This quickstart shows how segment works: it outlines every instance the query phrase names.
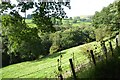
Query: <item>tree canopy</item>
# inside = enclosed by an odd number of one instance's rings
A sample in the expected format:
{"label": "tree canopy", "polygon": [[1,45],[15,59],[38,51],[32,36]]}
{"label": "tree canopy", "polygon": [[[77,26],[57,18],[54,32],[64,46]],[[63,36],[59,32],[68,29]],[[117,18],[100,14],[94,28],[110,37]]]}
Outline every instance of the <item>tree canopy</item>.
{"label": "tree canopy", "polygon": [[[35,59],[39,57],[39,55],[45,55],[49,53],[49,50],[47,46],[49,46],[51,45],[50,41],[47,45],[46,43],[48,42],[44,40],[41,34],[51,33],[56,31],[54,27],[53,26],[53,22],[52,20],[58,18],[56,19],[61,19],[67,16],[64,10],[63,6],[69,7],[70,9],[70,3],[68,2],[37,2],[18,2],[18,4],[13,4],[10,2],[2,2],[1,7],[0,14],[3,15],[2,18],[2,39],[7,38],[7,43],[9,43],[5,46],[7,46],[7,50],[6,53],[1,53],[4,54],[8,54],[6,55],[3,55],[3,57],[7,57],[7,55],[9,55],[10,57],[11,63],[14,63],[15,60],[13,60],[15,56],[19,56],[23,61],[23,59],[28,60],[28,58],[31,59],[31,57],[35,58]],[[35,8],[35,10],[32,15],[32,21],[38,26],[36,27],[32,27],[32,28],[27,25],[25,21],[26,17],[26,10],[33,9],[31,8]],[[21,12],[25,13],[25,17],[22,17],[19,12]],[[3,47],[3,49],[6,49],[6,48]],[[3,45],[5,45],[4,42]]]}
{"label": "tree canopy", "polygon": [[[101,34],[102,34],[101,37],[104,38],[104,37],[109,35],[110,36],[111,36],[113,32],[119,31],[120,27],[120,1],[119,0],[114,2],[108,6],[103,8],[100,12],[96,12],[92,19],[92,23],[95,28],[98,29],[96,32],[98,35]],[[99,31],[101,32],[98,32]]]}

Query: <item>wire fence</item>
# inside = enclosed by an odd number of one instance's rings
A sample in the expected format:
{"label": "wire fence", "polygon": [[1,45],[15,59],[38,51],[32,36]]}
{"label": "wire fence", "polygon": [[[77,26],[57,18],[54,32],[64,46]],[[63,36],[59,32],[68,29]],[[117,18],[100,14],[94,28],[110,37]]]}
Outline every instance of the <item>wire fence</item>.
{"label": "wire fence", "polygon": [[[17,77],[17,78],[28,77],[35,73],[39,73],[41,76],[39,77],[42,77],[42,75],[43,73],[43,77],[49,78],[55,78],[59,76],[58,65],[59,64],[53,64],[55,62],[51,62],[51,64],[52,64],[54,65],[44,68],[43,68],[39,70],[32,72],[28,74],[24,74]],[[64,78],[65,77],[72,75],[70,65],[68,61],[67,63],[63,63],[61,64],[62,68],[62,70],[61,74],[64,74]],[[83,61],[88,60],[86,59],[85,59],[82,61],[80,57],[82,56],[76,56],[78,57],[75,62],[75,64],[81,64]],[[79,66],[80,65],[75,65],[75,67]],[[66,60],[67,59],[63,59],[62,61]],[[67,60],[69,58],[68,56]],[[44,70],[44,74],[43,72]],[[70,58],[71,58],[71,57],[70,56]],[[75,60],[75,59],[74,58],[74,60]],[[47,65],[47,64],[46,63],[46,65]],[[77,71],[77,70],[76,69],[76,71]],[[42,74],[41,73],[42,71]],[[50,76],[50,74],[51,74],[51,75]]]}
{"label": "wire fence", "polygon": [[[58,64],[53,64],[55,62],[51,62],[51,64],[52,64],[54,65],[44,68],[43,68],[39,70],[32,72],[28,74],[24,74],[17,77],[18,78],[26,77],[27,76],[28,77],[33,74],[36,73],[38,73],[41,75],[40,77],[42,77],[42,76],[40,73],[41,73],[41,70],[43,73],[44,70],[44,73],[41,74],[45,74],[43,75],[43,77],[48,78],[55,78],[59,76],[59,73],[57,69],[58,69]],[[72,75],[72,73],[69,62],[65,63],[63,63],[61,64],[62,68],[62,70],[61,75],[62,73],[64,77],[66,77]],[[87,58],[82,60],[81,61],[81,56],[77,56],[76,60],[75,58],[74,60],[76,61],[73,63],[77,65],[75,65],[76,71],[79,71],[77,69],[80,67],[81,68],[83,66],[81,65],[81,67],[80,66],[80,64],[82,64],[84,61],[89,60]],[[66,60],[67,59],[63,59],[62,61]],[[68,56],[67,60],[69,58]],[[71,58],[71,57],[70,56],[70,58]],[[47,66],[47,63],[46,64]],[[51,75],[50,76],[50,74],[51,74]]]}
{"label": "wire fence", "polygon": [[[53,65],[40,69],[35,71],[28,74],[24,74],[17,77],[20,78],[25,77],[29,77],[33,75],[34,74],[35,74],[39,77],[48,78],[58,78],[59,75],[62,74],[64,78],[68,78],[67,77],[72,75],[72,72],[69,61],[68,59],[72,58],[73,60],[73,61],[75,72],[78,72],[79,70],[79,72],[88,67],[92,67],[90,66],[94,64],[92,59],[91,56],[88,60],[88,57],[86,57],[82,58],[80,53],[80,56],[78,53],[77,55],[73,53],[75,55],[72,55],[63,59],[61,59],[61,65],[60,65],[62,69],[62,71],[59,71],[58,69],[59,65],[57,63],[56,64],[57,60],[55,61],[55,60],[50,62],[52,65],[53,63]],[[98,53],[98,54],[94,56],[97,63],[98,62],[99,62],[105,59],[104,56],[105,58],[104,54],[100,55],[100,53],[103,51],[101,50],[97,52],[94,52],[94,54],[97,53]],[[47,63],[43,65],[43,66],[47,65]],[[68,62],[63,62],[66,61]],[[107,49],[109,49],[108,47]],[[109,53],[108,55],[110,55]]]}

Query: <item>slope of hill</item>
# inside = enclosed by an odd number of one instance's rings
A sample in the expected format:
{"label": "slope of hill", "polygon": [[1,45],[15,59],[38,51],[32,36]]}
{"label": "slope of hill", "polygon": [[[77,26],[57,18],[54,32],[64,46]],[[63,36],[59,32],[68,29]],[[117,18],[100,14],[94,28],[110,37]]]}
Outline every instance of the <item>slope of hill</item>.
{"label": "slope of hill", "polygon": [[[114,56],[104,61],[98,62],[96,66],[95,67],[93,66],[88,67],[85,69],[81,71],[82,70],[77,71],[76,73],[78,80],[81,79],[87,79],[91,80],[104,79],[102,80],[107,79],[115,80],[114,79],[120,80],[118,79],[120,79],[119,75],[120,77],[120,53],[119,55],[120,51],[120,47],[116,47],[113,51],[114,52]],[[68,78],[68,80],[72,80],[72,76]]]}
{"label": "slope of hill", "polygon": [[[45,58],[39,60],[31,61],[24,62],[16,64],[15,64],[5,67],[1,69],[0,68],[0,73],[2,70],[2,78],[43,78],[47,77],[48,78],[52,78],[57,77],[58,73],[59,75],[58,68],[58,64],[57,60],[60,59],[60,55],[62,55],[61,59],[62,73],[62,74],[66,72],[71,70],[70,68],[69,59],[74,57],[74,63],[76,67],[77,65],[89,62],[88,55],[90,54],[86,54],[86,51],[92,49],[96,48],[95,47],[96,44],[98,48],[97,51],[98,52],[100,52],[100,47],[99,42],[92,42],[87,44],[86,44],[75,47],[68,49],[62,51],[54,54],[52,55],[50,55]],[[70,75],[65,75],[66,77]],[[107,45],[108,47],[108,44]]]}

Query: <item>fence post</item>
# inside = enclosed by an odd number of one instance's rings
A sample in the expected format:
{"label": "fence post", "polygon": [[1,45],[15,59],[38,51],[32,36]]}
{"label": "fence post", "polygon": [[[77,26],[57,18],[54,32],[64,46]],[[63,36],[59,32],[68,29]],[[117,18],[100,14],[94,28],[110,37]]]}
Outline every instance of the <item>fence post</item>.
{"label": "fence post", "polygon": [[90,50],[90,51],[92,58],[94,64],[96,67],[96,61],[94,57],[93,50]]}
{"label": "fence post", "polygon": [[58,77],[61,79],[59,80],[63,80],[63,77],[61,73]]}
{"label": "fence post", "polygon": [[61,79],[59,80],[63,80],[63,77],[61,73],[62,72],[61,61],[62,55],[60,55],[60,59],[56,60],[58,61],[58,70],[60,73],[58,77],[59,78]]}
{"label": "fence post", "polygon": [[[60,67],[61,65],[61,61],[62,55],[61,55],[60,56]],[[60,53],[61,54],[61,51]]]}
{"label": "fence post", "polygon": [[73,53],[73,62],[75,68],[75,62],[74,51]]}
{"label": "fence post", "polygon": [[73,53],[73,62],[74,60],[74,51]]}
{"label": "fence post", "polygon": [[107,49],[105,45],[105,44],[104,40],[101,44],[102,50],[106,57],[106,61],[107,59]]}
{"label": "fence post", "polygon": [[111,53],[112,51],[112,57],[113,55],[113,51],[112,44],[113,43],[109,42]]}
{"label": "fence post", "polygon": [[75,80],[77,79],[75,72],[74,67],[72,60],[73,59],[69,59],[69,60],[71,67],[74,79]]}
{"label": "fence post", "polygon": [[118,47],[118,37],[116,37],[116,47]]}

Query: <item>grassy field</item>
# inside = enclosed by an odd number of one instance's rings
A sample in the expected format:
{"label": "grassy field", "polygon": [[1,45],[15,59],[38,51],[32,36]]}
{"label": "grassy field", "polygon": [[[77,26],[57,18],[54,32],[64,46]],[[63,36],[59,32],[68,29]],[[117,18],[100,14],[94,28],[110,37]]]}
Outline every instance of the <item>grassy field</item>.
{"label": "grassy field", "polygon": [[78,21],[75,23],[73,23],[73,20],[62,20],[63,25],[67,26],[68,22],[70,22],[68,23],[72,25],[70,26],[77,27],[83,26],[87,26],[91,25],[91,22],[86,22]]}
{"label": "grassy field", "polygon": [[36,27],[36,24],[32,23],[32,19],[26,19],[25,21],[28,25],[28,26],[32,27],[30,28]]}
{"label": "grassy field", "polygon": [[[99,78],[100,79],[104,79],[102,80],[107,79],[112,79],[112,80],[116,79],[120,79],[119,75],[120,77],[120,53],[119,55],[120,51],[120,47],[116,47],[118,48],[114,48],[114,56],[104,61],[101,61],[97,63],[96,67],[92,66],[93,67],[88,67],[85,69],[81,71],[76,72],[77,78],[90,78],[91,80],[95,80]],[[67,79],[73,79],[71,78],[73,77],[69,78]]]}
{"label": "grassy field", "polygon": [[[70,68],[69,59],[72,58],[73,58],[73,52],[74,54],[74,61],[73,61],[76,67],[77,66],[80,64],[87,63],[89,62],[88,55],[90,55],[86,53],[86,50],[94,49],[96,44],[98,48],[96,51],[97,51],[95,55],[100,54],[102,55],[102,53],[100,53],[101,48],[99,44],[99,42],[92,42],[90,43],[89,43],[79,46],[64,50],[60,52],[56,53],[52,55],[50,55],[45,58],[39,60],[31,61],[24,62],[16,64],[11,65],[3,68],[1,70],[0,68],[0,73],[2,70],[2,78],[19,78],[17,77],[22,78],[43,78],[47,77],[48,78],[52,78],[57,77],[58,71],[58,64],[57,59],[61,58],[60,57],[61,54],[62,56],[61,62],[62,66],[62,74],[64,74],[66,72],[71,70]],[[72,74],[66,74],[68,75],[63,75],[63,77],[67,77],[71,75]],[[105,44],[108,46],[108,43]],[[113,45],[115,45],[114,43]]]}
{"label": "grassy field", "polygon": [[[58,64],[57,60],[60,59],[60,55],[62,55],[61,61],[62,67],[62,71],[61,73],[66,75],[63,75],[64,78],[67,77],[71,76],[71,74],[65,74],[66,72],[71,70],[70,68],[69,59],[72,58],[73,58],[73,52],[74,54],[74,62],[73,60],[75,67],[81,64],[88,63],[89,61],[89,57],[88,59],[89,53],[85,52],[88,50],[92,50],[90,49],[94,50],[94,53],[97,59],[97,55],[103,55],[103,53],[101,53],[101,48],[99,42],[92,42],[90,43],[89,43],[75,47],[61,51],[62,52],[58,52],[54,54],[53,54],[41,59],[33,61],[29,61],[16,64],[11,65],[3,68],[1,69],[0,70],[0,75],[2,71],[2,78],[19,78],[17,77],[22,78],[45,78],[45,77],[49,78],[53,78],[57,77],[59,73],[58,70]],[[36,25],[32,23],[32,20],[30,20],[26,19],[26,23],[30,26],[32,27],[36,27]],[[82,25],[87,24],[85,23],[79,23],[81,24],[75,23],[77,24],[73,24],[73,26],[79,26],[80,24]],[[106,46],[109,48],[108,42],[107,41]],[[95,51],[95,48],[97,45],[97,49]],[[89,25],[91,23],[87,23]],[[115,41],[112,42],[115,43]],[[115,46],[115,44],[112,45]]]}
{"label": "grassy field", "polygon": [[[78,21],[77,23],[73,23],[73,20],[69,20],[69,24],[70,22],[71,26],[75,27],[86,26],[92,25],[91,24],[91,22],[84,22]],[[36,27],[36,24],[32,23],[32,19],[26,19],[26,23],[31,27]],[[61,26],[67,26],[67,22],[66,24],[67,20],[62,20],[63,25]]]}

